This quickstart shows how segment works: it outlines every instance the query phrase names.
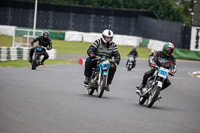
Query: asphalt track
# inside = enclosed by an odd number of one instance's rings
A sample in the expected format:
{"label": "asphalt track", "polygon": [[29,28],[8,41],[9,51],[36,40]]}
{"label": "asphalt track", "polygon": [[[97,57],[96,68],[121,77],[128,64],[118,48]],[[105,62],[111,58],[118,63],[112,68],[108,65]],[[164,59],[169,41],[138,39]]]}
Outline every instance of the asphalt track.
{"label": "asphalt track", "polygon": [[87,95],[86,88],[83,87],[83,71],[84,67],[80,65],[56,65],[39,67],[36,71],[33,71],[29,68],[0,68],[0,133],[123,133],[200,133],[200,79],[194,77],[189,73],[192,71],[200,70],[200,62],[188,61],[177,61],[178,70],[175,77],[170,77],[172,85],[161,93],[162,97],[161,101],[155,103],[152,108],[148,108],[145,106],[138,105],[138,97],[135,93],[135,86],[141,83],[143,73],[148,70],[147,63],[147,59],[137,59],[137,66],[130,72],[128,72],[125,67],[126,58],[123,59],[117,69],[110,92],[105,92],[102,98],[97,98],[96,95],[92,96]]}

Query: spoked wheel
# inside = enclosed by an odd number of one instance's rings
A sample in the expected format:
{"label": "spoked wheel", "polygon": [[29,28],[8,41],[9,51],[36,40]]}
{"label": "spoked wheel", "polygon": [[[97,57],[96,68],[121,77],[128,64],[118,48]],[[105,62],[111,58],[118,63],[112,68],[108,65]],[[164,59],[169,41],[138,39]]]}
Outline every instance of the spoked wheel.
{"label": "spoked wheel", "polygon": [[99,98],[101,98],[104,92],[105,86],[106,86],[107,76],[105,75],[104,74],[101,78],[101,79],[99,87],[97,94]]}
{"label": "spoked wheel", "polygon": [[147,103],[147,107],[150,108],[151,108],[153,104],[154,104],[158,97],[160,93],[161,88],[157,86],[155,86],[155,87],[151,93],[149,93],[149,95]]}

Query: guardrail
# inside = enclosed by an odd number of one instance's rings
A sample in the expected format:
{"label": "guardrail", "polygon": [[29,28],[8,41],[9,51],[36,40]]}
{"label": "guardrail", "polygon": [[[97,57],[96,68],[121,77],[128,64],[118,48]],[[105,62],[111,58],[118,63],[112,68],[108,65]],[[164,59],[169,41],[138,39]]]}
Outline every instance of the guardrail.
{"label": "guardrail", "polygon": [[[30,48],[25,48],[27,47],[22,48],[12,47],[0,47],[0,61],[18,60],[28,60],[29,56]],[[49,59],[56,59],[56,49],[50,49],[52,50],[47,50],[47,52],[49,55]]]}

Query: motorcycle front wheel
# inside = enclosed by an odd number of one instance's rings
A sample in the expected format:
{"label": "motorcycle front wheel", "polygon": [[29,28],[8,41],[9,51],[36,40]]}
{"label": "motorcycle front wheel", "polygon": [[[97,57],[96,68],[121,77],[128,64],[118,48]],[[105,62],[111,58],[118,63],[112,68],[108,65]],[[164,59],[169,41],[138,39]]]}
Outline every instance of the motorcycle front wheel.
{"label": "motorcycle front wheel", "polygon": [[37,62],[38,55],[36,54],[34,54],[32,62],[32,70],[36,70],[37,65],[36,61]]}
{"label": "motorcycle front wheel", "polygon": [[104,75],[101,77],[100,86],[99,84],[98,94],[97,94],[99,98],[101,98],[104,92],[104,90],[106,86],[107,77],[108,76]]}
{"label": "motorcycle front wheel", "polygon": [[151,93],[149,93],[149,95],[147,103],[147,107],[150,108],[151,108],[153,104],[154,104],[158,97],[160,93],[161,89],[160,87],[156,86],[155,87]]}

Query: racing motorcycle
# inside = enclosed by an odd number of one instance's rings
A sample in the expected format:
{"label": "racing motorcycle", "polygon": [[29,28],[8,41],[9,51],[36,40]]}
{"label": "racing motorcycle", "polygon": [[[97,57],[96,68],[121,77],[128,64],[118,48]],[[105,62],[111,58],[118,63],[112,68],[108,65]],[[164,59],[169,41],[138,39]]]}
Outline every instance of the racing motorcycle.
{"label": "racing motorcycle", "polygon": [[155,102],[161,98],[160,95],[161,87],[162,89],[165,80],[169,75],[174,76],[174,74],[170,72],[169,68],[171,63],[167,60],[163,59],[160,59],[158,60],[161,65],[159,66],[153,66],[156,70],[153,75],[154,76],[149,77],[144,88],[141,90],[141,94],[138,95],[140,95],[139,100],[139,104],[142,106],[147,99],[147,107],[150,108],[152,107]]}
{"label": "racing motorcycle", "polygon": [[88,89],[88,94],[90,95],[94,95],[93,94],[95,90],[97,92],[97,96],[100,98],[102,97],[106,86],[107,86],[107,81],[110,67],[112,67],[114,66],[111,66],[110,61],[109,59],[106,59],[106,57],[102,58],[97,56],[96,58],[91,61],[97,61],[97,67],[92,69],[92,74],[90,78],[89,84],[84,86]]}
{"label": "racing motorcycle", "polygon": [[135,67],[136,63],[136,60],[134,56],[129,56],[126,66],[128,71],[132,71],[130,70]]}
{"label": "racing motorcycle", "polygon": [[32,70],[36,70],[36,66],[37,68],[40,64],[41,55],[43,55],[43,50],[46,48],[44,47],[39,45],[37,46],[36,47],[34,51],[32,59],[32,64],[31,62],[32,66]]}

